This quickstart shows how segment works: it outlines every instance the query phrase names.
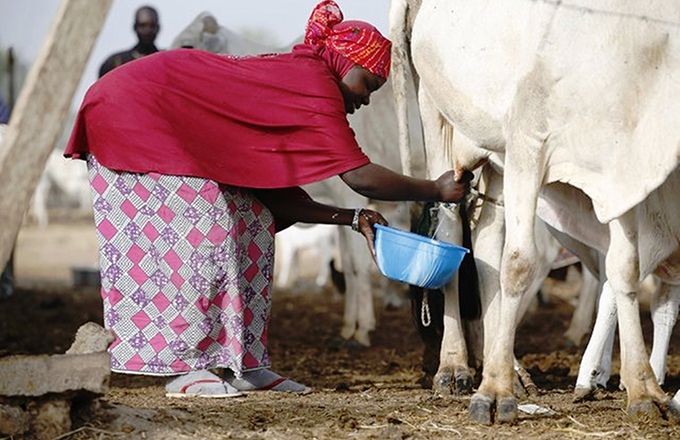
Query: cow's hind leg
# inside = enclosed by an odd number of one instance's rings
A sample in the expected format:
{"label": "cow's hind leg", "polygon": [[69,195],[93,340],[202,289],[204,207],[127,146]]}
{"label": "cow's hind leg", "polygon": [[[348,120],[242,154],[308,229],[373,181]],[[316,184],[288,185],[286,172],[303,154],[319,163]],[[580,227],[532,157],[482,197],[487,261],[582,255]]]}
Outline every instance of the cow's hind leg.
{"label": "cow's hind leg", "polygon": [[[472,389],[472,376],[467,364],[468,356],[465,338],[460,313],[458,281],[457,274],[443,290],[444,294],[444,332],[440,352],[440,362],[438,370],[433,380],[433,389],[440,394],[447,395],[453,393],[470,393]],[[440,232],[437,236],[438,239],[458,244],[462,242],[460,218],[457,213],[443,207],[438,214],[439,224],[437,228]]]}
{"label": "cow's hind leg", "polygon": [[652,302],[652,318],[654,325],[654,334],[652,352],[650,358],[651,365],[659,384],[663,386],[666,370],[666,359],[672,333],[677,319],[680,302],[680,286],[670,284],[662,282]]}
{"label": "cow's hind leg", "polygon": [[[458,278],[457,276],[444,288],[444,331],[441,346],[439,368],[433,380],[433,387],[438,393],[449,394],[453,392],[470,392],[472,388],[472,376],[467,364],[468,356],[462,328],[459,306],[459,297]],[[443,117],[434,104],[427,88],[423,84],[418,95],[425,142],[427,153],[427,165],[429,178],[436,177],[455,166],[454,159],[450,154],[460,144],[454,144],[454,129]],[[462,241],[462,223],[458,214],[449,209],[439,209],[439,224],[437,228],[437,239],[460,245]]]}
{"label": "cow's hind leg", "polygon": [[569,327],[565,333],[565,337],[568,343],[576,347],[580,346],[583,337],[592,329],[593,316],[599,293],[601,289],[599,279],[584,267],[582,273],[582,285],[577,306],[572,317]]}
{"label": "cow's hind leg", "polygon": [[627,391],[628,397],[628,414],[634,417],[651,418],[658,416],[657,406],[664,412],[669,409],[670,398],[664,394],[657,382],[645,349],[640,320],[637,293],[639,285],[639,263],[637,249],[637,236],[635,218],[635,211],[632,210],[609,223],[611,239],[606,259],[606,270],[608,281],[615,293],[618,316],[621,346],[621,379]]}
{"label": "cow's hind leg", "polygon": [[610,374],[612,350],[617,323],[617,312],[614,294],[609,284],[604,283],[600,297],[597,317],[590,340],[582,357],[573,398],[575,402],[587,400],[593,396],[598,386],[605,387]]}
{"label": "cow's hind leg", "polygon": [[598,385],[604,386],[609,376],[609,368],[611,361],[611,349],[617,324],[617,312],[615,295],[609,283],[604,282],[600,297],[596,320],[591,336],[581,361],[574,394],[574,401],[578,402],[590,398],[596,390]]}
{"label": "cow's hind leg", "polygon": [[370,333],[375,327],[375,320],[370,279],[370,268],[372,261],[362,237],[347,228],[342,228],[340,234],[340,244],[343,268],[346,280],[345,306],[344,319],[341,336],[351,344],[356,343],[366,347],[370,346]]}

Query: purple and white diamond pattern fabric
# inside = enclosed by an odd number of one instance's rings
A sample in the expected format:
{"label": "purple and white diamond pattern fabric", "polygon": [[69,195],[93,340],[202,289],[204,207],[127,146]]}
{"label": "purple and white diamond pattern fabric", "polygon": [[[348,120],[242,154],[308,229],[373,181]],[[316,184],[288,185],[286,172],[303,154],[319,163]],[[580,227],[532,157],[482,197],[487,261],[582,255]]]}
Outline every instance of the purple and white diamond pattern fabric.
{"label": "purple and white diamond pattern fabric", "polygon": [[99,244],[105,324],[117,336],[109,348],[112,358],[112,371],[158,375],[171,375],[203,368],[228,368],[240,372],[270,366],[267,351],[267,324],[271,307],[270,290],[273,265],[274,225],[271,213],[246,190],[222,186],[210,180],[192,177],[132,173],[109,170],[91,156],[88,160],[89,177],[93,193],[93,206]]}

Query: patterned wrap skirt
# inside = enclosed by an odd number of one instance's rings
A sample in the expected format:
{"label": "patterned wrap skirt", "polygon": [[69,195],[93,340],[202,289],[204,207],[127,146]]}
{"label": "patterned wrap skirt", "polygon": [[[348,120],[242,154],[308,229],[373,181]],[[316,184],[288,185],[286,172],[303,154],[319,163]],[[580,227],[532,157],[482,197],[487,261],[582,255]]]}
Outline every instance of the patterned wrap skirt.
{"label": "patterned wrap skirt", "polygon": [[94,215],[99,245],[105,327],[113,331],[116,340],[109,346],[113,372],[159,375],[171,375],[208,368],[229,368],[237,373],[269,367],[267,347],[267,329],[270,312],[274,246],[274,222],[271,213],[248,191],[240,188],[224,186],[202,178],[120,172],[107,169],[90,156],[88,163],[89,178],[93,194]]}

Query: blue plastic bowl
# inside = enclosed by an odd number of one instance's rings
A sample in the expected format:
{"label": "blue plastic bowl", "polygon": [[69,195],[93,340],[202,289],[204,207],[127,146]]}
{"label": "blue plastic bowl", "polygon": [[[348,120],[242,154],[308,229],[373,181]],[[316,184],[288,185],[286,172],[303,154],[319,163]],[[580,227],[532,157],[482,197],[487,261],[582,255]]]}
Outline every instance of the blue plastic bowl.
{"label": "blue plastic bowl", "polygon": [[377,263],[381,272],[388,278],[429,289],[437,289],[446,285],[451,279],[460,266],[465,254],[469,253],[468,249],[408,232],[376,224],[375,246]]}

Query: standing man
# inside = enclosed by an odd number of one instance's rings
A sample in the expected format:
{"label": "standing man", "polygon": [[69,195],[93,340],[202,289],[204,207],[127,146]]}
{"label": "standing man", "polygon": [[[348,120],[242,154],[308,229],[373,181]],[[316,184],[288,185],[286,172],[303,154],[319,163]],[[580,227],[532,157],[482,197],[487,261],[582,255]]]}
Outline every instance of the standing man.
{"label": "standing man", "polygon": [[150,6],[142,6],[135,12],[135,20],[133,28],[138,38],[138,43],[132,49],[113,54],[101,65],[99,72],[100,79],[103,75],[121,65],[139,58],[155,53],[159,51],[154,43],[160,29],[158,13],[156,9]]}

